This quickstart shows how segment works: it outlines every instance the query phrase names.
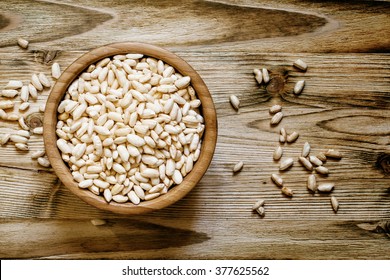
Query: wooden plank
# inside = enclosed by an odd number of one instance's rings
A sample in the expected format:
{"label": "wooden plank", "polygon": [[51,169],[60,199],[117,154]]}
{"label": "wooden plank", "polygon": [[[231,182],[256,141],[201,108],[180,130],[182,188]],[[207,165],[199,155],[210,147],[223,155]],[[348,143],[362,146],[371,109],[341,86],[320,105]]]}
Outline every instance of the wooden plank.
{"label": "wooden plank", "polygon": [[[34,220],[30,221],[22,220],[2,220],[0,224],[1,244],[9,249],[0,251],[0,257],[4,259],[9,258],[94,259],[134,259],[270,259],[380,259],[388,259],[389,242],[384,231],[388,230],[386,223],[328,222],[318,223],[317,221],[296,223],[286,220],[281,224],[271,221],[255,219],[250,223],[240,220],[220,220],[217,227],[197,221],[179,218],[174,221],[170,218],[160,219],[151,218],[146,220],[142,219],[109,219],[105,225],[99,226],[93,226],[89,220]],[[27,243],[26,236],[34,236]],[[189,230],[194,224],[197,230]],[[23,236],[17,233],[24,232]]]}
{"label": "wooden plank", "polygon": [[[78,1],[56,2],[8,0],[0,2],[1,20],[5,34],[0,47],[12,46],[18,37],[26,37],[33,42],[32,47],[40,46],[49,49],[87,49],[111,42],[130,41],[146,42],[177,49],[182,48],[225,51],[238,50],[274,52],[382,52],[389,49],[390,41],[390,24],[388,18],[390,3],[383,1],[349,1],[347,6],[335,1],[297,1],[285,0],[275,3],[264,0],[252,1],[245,0],[235,1],[181,1],[172,5],[170,1],[119,1],[114,5],[93,0],[85,1],[80,5]],[[45,14],[44,20],[39,20],[43,10]],[[63,11],[62,16],[58,14],[58,10]]]}
{"label": "wooden plank", "polygon": [[[268,219],[307,219],[368,220],[389,219],[388,181],[385,170],[381,163],[387,164],[385,159],[389,152],[389,137],[390,131],[388,105],[389,77],[388,54],[314,54],[304,56],[310,67],[306,74],[291,69],[291,62],[298,56],[294,54],[283,54],[227,53],[180,52],[179,54],[198,70],[208,86],[216,104],[219,123],[219,135],[217,149],[211,167],[199,186],[181,202],[154,215],[165,217],[178,213],[188,217],[195,216],[213,220],[221,217],[221,209],[228,211],[227,215],[232,218],[251,217],[249,208],[257,197],[262,197],[269,201]],[[9,144],[1,149],[0,163],[2,176],[7,179],[0,182],[2,189],[1,217],[72,217],[85,218],[93,216],[110,216],[82,203],[61,186],[57,189],[58,182],[52,172],[46,172],[29,158],[29,154],[18,152]],[[272,151],[277,144],[278,132],[280,126],[286,127],[288,131],[297,131],[301,134],[296,144],[285,146],[285,155],[297,158],[304,142],[309,140],[315,153],[328,148],[340,149],[345,157],[340,161],[329,160],[327,164],[331,171],[329,179],[321,178],[322,181],[334,181],[336,185],[335,194],[340,199],[340,211],[337,216],[332,213],[328,195],[311,196],[305,188],[307,173],[299,164],[283,175],[286,181],[294,190],[296,194],[292,200],[284,198],[270,180],[270,174],[278,171],[278,164],[272,161]],[[275,70],[275,77],[288,71],[289,75],[286,85],[290,88],[296,80],[304,78],[307,84],[303,94],[298,97],[285,92],[271,93],[264,88],[256,85],[251,72],[253,67],[261,65]],[[286,116],[278,128],[270,127],[268,108],[274,103],[280,103]],[[22,80],[30,78],[22,73],[28,73],[31,67],[49,68],[32,61],[32,53],[26,61],[18,76]],[[64,66],[83,52],[62,52],[56,59]],[[239,95],[243,105],[237,114],[227,101],[230,94]],[[6,73],[16,55],[6,52],[2,54],[5,63],[0,66],[0,72]],[[232,177],[231,168],[238,159],[245,161],[245,167],[240,174]],[[30,143],[32,152],[43,148],[41,137],[33,137]],[[17,124],[0,127],[0,134],[17,129]],[[39,204],[29,202],[30,193],[39,194]],[[1,81],[5,84],[12,74],[6,74]],[[44,102],[46,95],[39,96],[39,103]],[[372,84],[376,85],[376,93],[372,96]],[[36,107],[28,112],[36,112]],[[355,86],[359,80],[359,89]],[[24,159],[15,161],[16,157]]]}
{"label": "wooden plank", "polygon": [[[388,18],[390,3],[385,1],[350,1],[347,6],[334,1],[252,1],[246,0],[217,2],[207,1],[158,1],[120,1],[114,4],[88,0],[80,4],[74,0],[61,2],[7,0],[0,2],[0,29],[2,33],[0,44],[0,90],[11,79],[19,79],[26,83],[33,73],[43,72],[49,75],[52,61],[59,62],[63,69],[87,50],[108,43],[122,41],[143,41],[165,47],[181,56],[197,70],[208,85],[217,109],[219,128],[218,144],[212,164],[199,185],[185,198],[168,208],[151,214],[127,218],[97,210],[76,198],[61,184],[51,169],[43,168],[30,158],[31,152],[44,148],[41,137],[33,136],[29,143],[31,151],[27,153],[17,152],[10,143],[0,149],[0,258],[31,258],[200,259],[388,259],[388,244],[390,212],[389,188],[390,156],[389,96],[390,84],[390,22]],[[272,160],[272,152],[277,143],[280,126],[301,134],[296,143],[284,146],[284,155],[297,158],[305,140],[311,143],[314,153],[330,148],[340,149],[344,156],[340,161],[329,160],[326,164],[331,172],[328,178],[319,177],[320,181],[336,182],[334,194],[341,203],[337,215],[331,210],[329,194],[309,194],[306,188],[307,173],[297,162],[292,169],[282,174],[286,184],[294,190],[294,198],[285,198],[270,180],[270,174],[278,171],[278,163]],[[268,86],[257,86],[252,73],[253,67],[265,67],[270,70],[272,80]],[[285,116],[279,127],[270,127],[268,108],[274,104],[282,104]],[[40,122],[39,106],[45,102],[50,91],[45,90],[24,115]],[[261,220],[251,207],[258,197],[266,200],[266,216]],[[0,121],[0,135],[19,129],[17,123]],[[309,69],[304,73],[292,68],[292,62],[300,57],[308,63]],[[302,79],[307,82],[301,96],[290,94],[295,82]],[[236,113],[227,100],[232,93],[241,99],[241,109]],[[17,37],[25,37],[32,42],[28,50],[19,49],[15,44]],[[245,162],[244,169],[234,177],[230,169],[239,159]],[[108,218],[106,226],[94,227],[90,222],[91,218]]]}

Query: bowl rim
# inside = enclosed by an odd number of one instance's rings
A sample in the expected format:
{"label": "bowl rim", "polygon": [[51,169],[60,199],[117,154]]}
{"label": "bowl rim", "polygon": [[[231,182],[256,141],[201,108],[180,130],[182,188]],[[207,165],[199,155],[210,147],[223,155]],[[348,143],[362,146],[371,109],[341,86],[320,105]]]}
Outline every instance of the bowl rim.
{"label": "bowl rim", "polygon": [[[66,187],[74,194],[87,203],[99,209],[113,212],[119,214],[141,214],[164,208],[176,202],[182,198],[194,188],[206,172],[211,162],[215,150],[217,139],[217,116],[213,101],[209,91],[206,85],[200,76],[188,63],[178,56],[165,49],[150,44],[134,42],[122,42],[105,45],[94,49],[84,54],[68,66],[63,72],[54,85],[47,100],[44,115],[43,128],[44,143],[47,156],[55,173]],[[62,159],[61,155],[56,145],[57,137],[56,133],[57,115],[57,108],[60,102],[63,98],[68,87],[88,66],[97,62],[104,58],[126,53],[140,53],[146,56],[162,60],[170,65],[183,75],[191,77],[191,84],[202,104],[201,109],[205,124],[205,130],[202,139],[202,146],[200,155],[191,172],[185,176],[183,182],[169,190],[168,193],[149,201],[143,201],[138,205],[127,203],[106,202],[103,196],[97,196],[88,190],[80,189],[75,181],[74,181],[69,168]]]}

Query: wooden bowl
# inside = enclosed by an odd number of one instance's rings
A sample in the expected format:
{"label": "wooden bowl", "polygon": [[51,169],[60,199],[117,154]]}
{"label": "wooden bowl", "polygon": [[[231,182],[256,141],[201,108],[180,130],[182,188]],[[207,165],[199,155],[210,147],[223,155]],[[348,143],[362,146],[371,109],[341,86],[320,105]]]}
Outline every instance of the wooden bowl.
{"label": "wooden bowl", "polygon": [[[112,44],[100,47],[85,54],[72,63],[62,74],[55,84],[47,101],[46,108],[44,115],[44,142],[47,155],[52,167],[57,175],[66,187],[73,193],[87,203],[100,209],[114,212],[120,214],[140,214],[163,208],[172,204],[178,201],[194,188],[204,175],[212,159],[216,144],[217,138],[217,126],[216,113],[212,99],[207,87],[204,82],[194,69],[182,59],[167,50],[152,45],[140,43],[129,43],[125,42]],[[57,136],[55,131],[57,122],[57,108],[60,102],[63,98],[68,87],[88,66],[106,57],[110,57],[119,54],[126,54],[129,53],[141,53],[147,56],[162,60],[172,66],[183,75],[191,77],[191,83],[202,103],[201,110],[205,123],[205,129],[200,156],[193,169],[190,173],[185,176],[182,183],[171,188],[167,193],[149,201],[143,201],[138,205],[134,205],[130,203],[121,204],[114,202],[107,203],[102,196],[98,196],[92,193],[88,190],[80,189],[71,174],[70,169],[62,159],[60,152],[56,146]]]}

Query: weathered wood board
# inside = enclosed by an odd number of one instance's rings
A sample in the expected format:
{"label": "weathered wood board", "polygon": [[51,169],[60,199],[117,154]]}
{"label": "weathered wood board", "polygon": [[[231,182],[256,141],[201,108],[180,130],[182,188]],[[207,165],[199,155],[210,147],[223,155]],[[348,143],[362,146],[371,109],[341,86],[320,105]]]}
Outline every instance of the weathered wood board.
{"label": "weathered wood board", "polygon": [[[31,152],[43,148],[43,138],[34,135],[29,143],[31,151],[26,153],[17,152],[11,143],[0,148],[0,258],[74,258],[199,259],[389,259],[390,209],[390,19],[390,3],[381,1],[353,1],[343,5],[335,1],[228,1],[222,2],[182,1],[178,4],[172,1],[110,1],[106,3],[90,0],[77,5],[75,1],[25,1],[7,0],[0,3],[0,91],[10,79],[29,80],[32,73],[44,72],[49,75],[52,61],[59,62],[63,69],[87,50],[105,44],[121,41],[140,41],[162,46],[178,54],[196,69],[209,87],[217,109],[219,132],[216,152],[211,166],[199,185],[181,201],[163,210],[143,216],[126,217],[100,211],[79,200],[62,185],[51,169],[43,168],[30,158]],[[345,155],[340,161],[330,160],[325,164],[331,172],[328,178],[320,177],[320,181],[333,181],[336,185],[334,192],[340,203],[340,209],[336,215],[331,208],[329,194],[310,194],[306,187],[307,171],[296,162],[293,168],[283,174],[285,181],[294,191],[293,198],[284,197],[270,179],[271,173],[278,172],[278,164],[272,160],[272,153],[278,141],[280,127],[300,133],[297,142],[285,146],[285,155],[297,158],[305,141],[309,141],[315,153],[331,148],[339,149]],[[267,87],[257,85],[252,74],[253,67],[265,67],[270,70],[272,80]],[[285,116],[279,126],[271,128],[268,108],[274,104],[282,104]],[[24,115],[39,121],[38,109],[50,93],[46,90]],[[266,200],[266,215],[262,220],[250,208],[258,197]],[[0,121],[0,135],[18,129],[17,123]],[[309,64],[307,73],[294,69],[291,63],[299,57]],[[295,82],[301,79],[307,82],[301,96],[291,94]],[[237,113],[227,101],[232,93],[241,99],[241,107]],[[18,37],[32,41],[28,50],[19,49],[15,43]],[[233,176],[231,168],[240,159],[246,164],[239,174]],[[107,219],[107,225],[95,227],[89,221],[93,218]]]}

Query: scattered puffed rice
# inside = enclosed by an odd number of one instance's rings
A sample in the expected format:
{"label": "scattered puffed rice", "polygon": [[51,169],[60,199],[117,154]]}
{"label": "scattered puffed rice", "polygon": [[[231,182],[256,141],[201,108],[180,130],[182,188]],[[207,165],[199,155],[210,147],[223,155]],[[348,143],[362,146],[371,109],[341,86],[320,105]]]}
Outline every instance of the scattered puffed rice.
{"label": "scattered puffed rice", "polygon": [[230,98],[230,102],[234,109],[238,110],[240,105],[240,101],[237,96],[233,95],[231,95]]}
{"label": "scattered puffed rice", "polygon": [[61,74],[60,65],[57,63],[53,63],[52,66],[52,76],[54,79],[58,79],[59,78]]}
{"label": "scattered puffed rice", "polygon": [[92,219],[91,222],[94,226],[98,226],[105,225],[106,223],[106,221],[101,219]]}
{"label": "scattered puffed rice", "polygon": [[337,213],[339,208],[339,203],[336,197],[332,196],[331,197],[331,204],[333,209],[335,213]]}
{"label": "scattered puffed rice", "polygon": [[295,85],[293,90],[294,92],[294,94],[298,95],[302,93],[300,92],[302,92],[305,85],[305,81],[303,80],[298,81]]}
{"label": "scattered puffed rice", "polygon": [[26,49],[28,48],[29,42],[27,40],[20,38],[18,38],[17,43],[21,48]]}
{"label": "scattered puffed rice", "polygon": [[272,114],[280,112],[282,109],[281,105],[276,105],[278,104],[274,105],[271,107],[270,106],[269,112]]}
{"label": "scattered puffed rice", "polygon": [[283,117],[283,113],[281,112],[279,112],[275,114],[271,119],[270,124],[272,125],[276,125],[280,123]]}
{"label": "scattered puffed rice", "polygon": [[268,83],[270,79],[268,71],[266,68],[263,68],[262,71],[262,75],[264,83],[266,84]]}
{"label": "scattered puffed rice", "polygon": [[258,84],[261,84],[263,80],[262,73],[259,69],[254,69],[253,72],[255,76],[255,78]]}
{"label": "scattered puffed rice", "polygon": [[260,207],[264,206],[265,202],[265,200],[261,199],[257,201],[256,201],[254,205],[252,206],[252,210],[255,210],[259,208]]}
{"label": "scattered puffed rice", "polygon": [[299,69],[305,71],[307,70],[307,65],[303,60],[299,59],[297,60],[293,63],[293,67],[294,66]]}
{"label": "scattered puffed rice", "polygon": [[292,133],[288,135],[286,139],[288,143],[290,143],[294,142],[298,139],[299,135],[298,133],[294,131],[293,133],[292,131]]}
{"label": "scattered puffed rice", "polygon": [[244,164],[243,161],[240,161],[238,162],[234,165],[233,170],[234,173],[238,172],[242,170]]}

